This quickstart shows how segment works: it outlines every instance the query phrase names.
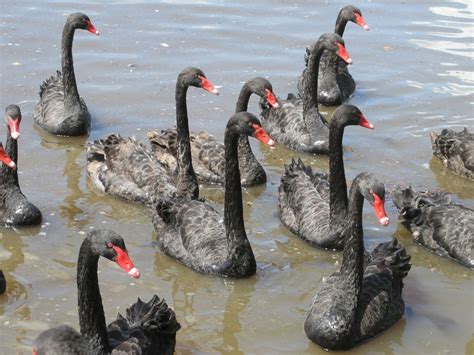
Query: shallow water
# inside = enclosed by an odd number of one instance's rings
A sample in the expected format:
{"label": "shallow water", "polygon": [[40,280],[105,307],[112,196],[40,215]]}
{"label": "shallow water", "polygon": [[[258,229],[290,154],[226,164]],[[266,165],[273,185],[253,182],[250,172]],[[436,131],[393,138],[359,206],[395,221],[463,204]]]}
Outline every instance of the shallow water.
{"label": "shallow water", "polygon": [[[0,353],[31,353],[31,344],[40,331],[64,322],[78,328],[75,271],[78,248],[88,230],[110,227],[122,235],[142,277],[134,282],[112,263],[100,262],[100,280],[106,315],[109,320],[139,297],[147,301],[155,292],[173,306],[182,327],[178,334],[178,353],[324,353],[303,335],[305,312],[321,279],[340,268],[341,254],[312,249],[283,229],[277,217],[276,196],[283,164],[300,155],[281,147],[269,148],[253,144],[269,175],[267,185],[244,190],[246,228],[258,262],[258,275],[246,280],[226,280],[200,275],[161,255],[152,244],[155,238],[148,210],[92,192],[85,173],[85,138],[62,139],[49,136],[33,127],[31,116],[41,82],[60,67],[60,37],[66,14],[78,11],[86,12],[101,33],[99,37],[77,30],[74,45],[75,68],[79,89],[94,117],[90,140],[115,132],[145,140],[147,129],[168,127],[174,125],[174,84],[178,71],[187,66],[200,66],[214,84],[222,86],[219,98],[193,88],[189,93],[189,111],[192,129],[208,129],[220,139],[242,83],[255,76],[265,76],[273,83],[274,91],[282,97],[296,89],[296,78],[303,66],[304,48],[322,33],[332,30],[338,10],[347,2],[325,1],[163,1],[157,4],[123,0],[110,5],[89,1],[80,6],[68,0],[41,2],[27,1],[1,2],[0,107],[18,102],[23,113],[19,168],[22,190],[43,212],[44,220],[41,227],[0,231],[0,264],[9,282],[7,294],[0,296]],[[345,131],[345,166],[348,179],[365,170],[375,172],[389,187],[399,184],[447,190],[465,205],[474,206],[474,184],[450,173],[431,153],[429,132],[449,126],[474,128],[473,23],[473,6],[471,0],[429,2],[362,1],[358,4],[372,30],[367,33],[350,22],[343,37],[355,64],[349,69],[359,85],[351,103],[357,105],[377,128],[373,131],[351,127]],[[387,210],[393,222],[382,230],[368,208],[364,216],[365,238],[367,248],[396,236],[412,256],[412,269],[406,279],[404,293],[407,308],[404,319],[380,336],[354,349],[351,354],[449,354],[474,353],[473,322],[473,276],[469,270],[414,245],[408,232],[396,223],[396,210],[389,201]],[[217,188],[200,190],[220,207],[224,194]],[[326,171],[328,158],[304,156],[304,161]],[[250,111],[257,112],[257,100],[253,98]],[[5,140],[5,128],[1,129],[0,137]]]}

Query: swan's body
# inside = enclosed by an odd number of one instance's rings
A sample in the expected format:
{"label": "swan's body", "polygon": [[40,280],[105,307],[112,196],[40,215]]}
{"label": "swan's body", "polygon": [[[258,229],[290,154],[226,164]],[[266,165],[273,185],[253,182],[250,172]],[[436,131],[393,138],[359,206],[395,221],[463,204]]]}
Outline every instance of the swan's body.
{"label": "swan's body", "polygon": [[20,189],[18,175],[16,168],[18,164],[18,140],[20,133],[21,112],[19,107],[15,105],[10,105],[6,108],[5,119],[8,126],[8,134],[5,149],[6,152],[13,162],[14,169],[7,165],[2,164],[0,167],[0,225],[9,226],[28,226],[41,224],[42,219],[42,215],[39,209],[29,201]]}
{"label": "swan's body", "polygon": [[406,255],[405,249],[394,238],[391,242],[379,244],[374,250],[368,265],[364,267],[364,252],[362,222],[362,209],[364,197],[372,203],[376,204],[377,200],[382,202],[383,215],[384,186],[368,174],[359,174],[352,184],[350,193],[349,214],[350,231],[345,242],[341,270],[332,275],[322,283],[315,295],[305,322],[305,332],[309,339],[326,349],[333,350],[342,350],[347,349],[384,331],[400,320],[404,313],[405,306],[402,296],[403,281],[411,267],[409,263],[410,257]]}
{"label": "swan's body", "polygon": [[175,349],[176,333],[180,326],[175,317],[174,311],[168,307],[164,300],[160,300],[156,295],[147,303],[143,303],[140,299],[127,310],[125,319],[119,314],[117,319],[106,327],[102,301],[98,284],[97,269],[99,257],[102,256],[115,262],[132,277],[139,278],[139,272],[134,266],[128,255],[123,239],[114,232],[107,230],[90,232],[82,244],[80,249],[77,270],[78,302],[81,336],[69,327],[56,327],[39,335],[35,343],[36,351],[47,345],[50,349],[63,349],[76,347],[84,349],[84,339],[94,354],[161,354],[172,355]]}
{"label": "swan's body", "polygon": [[55,75],[44,81],[40,88],[40,98],[34,110],[33,115],[34,122],[48,133],[65,136],[73,136],[84,135],[88,133],[91,123],[91,118],[84,100],[79,96],[77,88],[73,64],[72,46],[75,29],[83,29],[98,35],[99,33],[92,24],[87,15],[80,13],[75,13],[68,16],[62,35],[62,72],[58,71]]}
{"label": "swan's body", "polygon": [[176,89],[176,115],[178,131],[177,149],[179,153],[178,166],[178,184],[174,183],[170,173],[163,162],[158,161],[150,150],[134,138],[124,138],[118,135],[110,135],[104,139],[98,140],[88,146],[87,157],[88,162],[87,169],[94,188],[104,193],[134,202],[150,205],[158,198],[168,198],[175,194],[184,195],[198,196],[198,185],[192,165],[186,102],[186,94],[189,86],[201,87],[212,92],[214,88],[209,82],[202,71],[196,68],[186,68],[179,74]]}
{"label": "swan's body", "polygon": [[442,160],[448,169],[461,176],[474,180],[474,134],[469,132],[465,127],[463,131],[457,132],[450,129],[443,129],[440,135],[432,131],[430,135],[432,144],[433,154]]}
{"label": "swan's body", "polygon": [[158,234],[157,238],[158,246],[162,252],[183,264],[199,272],[237,278],[250,276],[256,273],[256,263],[254,255],[246,234],[243,217],[242,197],[237,147],[239,136],[243,134],[252,135],[267,144],[272,144],[270,139],[260,126],[260,123],[256,117],[246,112],[241,112],[234,115],[228,122],[225,134],[225,195],[224,218],[213,208],[202,201],[183,198],[160,201],[157,205],[157,211],[153,218],[153,223]]}
{"label": "swan's body", "polygon": [[415,242],[425,247],[440,256],[454,259],[461,264],[470,268],[474,268],[474,210],[452,202],[448,194],[440,192],[417,192],[409,188],[402,189],[398,188],[393,193],[393,199],[399,211],[399,221],[411,232]]}
{"label": "swan's body", "polygon": [[6,290],[6,280],[4,274],[2,270],[0,270],[0,294],[3,294]]}
{"label": "swan's body", "polygon": [[[195,133],[191,132],[190,136],[193,165],[199,183],[224,185],[225,167],[225,148],[223,143],[217,141],[215,137],[206,132],[201,132]],[[242,186],[251,186],[266,183],[266,175],[265,171],[254,155],[251,148],[247,136],[242,136],[239,140],[239,165],[241,176],[241,182]],[[148,136],[152,148],[158,160],[164,163],[172,173],[177,173],[177,151],[176,147],[177,137],[177,133],[176,129],[167,129],[160,132],[154,131],[149,131]],[[247,111],[249,100],[252,93],[259,95],[267,103],[273,107],[279,107],[277,99],[275,98],[271,84],[266,79],[257,77],[245,83],[240,93],[236,108],[236,112]]]}
{"label": "swan's body", "polygon": [[365,118],[357,107],[350,105],[344,105],[335,110],[330,126],[329,147],[330,151],[329,155],[330,169],[329,175],[313,171],[310,167],[306,167],[301,160],[297,162],[293,160],[285,169],[279,189],[279,208],[281,221],[290,231],[311,245],[319,248],[342,249],[344,244],[345,234],[349,226],[347,222],[348,205],[346,180],[344,171],[342,139],[345,127],[349,125],[360,125],[367,128],[374,128]]}
{"label": "swan's body", "polygon": [[335,34],[327,33],[322,35],[314,45],[308,63],[308,74],[303,83],[304,89],[303,97],[299,98],[294,95],[290,94],[286,100],[281,100],[279,108],[264,108],[261,114],[263,118],[262,125],[272,138],[279,143],[284,145],[293,150],[319,154],[328,154],[329,150],[329,130],[327,122],[319,112],[317,95],[318,89],[318,75],[320,58],[324,50],[330,51],[338,55],[348,62],[352,62],[344,47],[344,42],[341,37]]}
{"label": "swan's body", "polygon": [[[329,51],[325,51],[322,56],[319,67],[318,86],[318,102],[323,105],[332,106],[341,104],[348,100],[354,92],[356,85],[354,80],[348,70],[347,64]],[[359,9],[350,5],[341,9],[336,20],[335,33],[342,37],[347,23],[349,21],[353,22],[365,29],[369,31],[369,27],[366,23]],[[308,74],[307,69],[309,57],[313,49],[312,46],[306,47],[305,64],[305,68],[298,81],[298,90],[301,96],[305,95],[303,83]]]}

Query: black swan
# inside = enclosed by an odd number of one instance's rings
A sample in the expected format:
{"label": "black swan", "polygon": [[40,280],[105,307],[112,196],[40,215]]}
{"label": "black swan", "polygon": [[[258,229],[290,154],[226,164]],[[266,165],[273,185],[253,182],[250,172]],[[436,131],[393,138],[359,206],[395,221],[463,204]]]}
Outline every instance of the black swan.
{"label": "black swan", "polygon": [[[17,170],[11,168],[11,163],[9,166],[1,164],[0,169],[0,225],[9,226],[29,226],[41,224],[42,216],[40,211],[36,206],[29,202],[20,189]],[[16,105],[10,105],[6,107],[5,120],[8,126],[8,133],[5,150],[14,163],[15,168],[18,163],[18,144],[17,140],[20,135],[20,131],[21,113],[20,108]]]}
{"label": "black swan", "polygon": [[[279,209],[281,222],[293,233],[311,245],[320,248],[343,249],[345,238],[344,232],[348,230],[347,218],[348,208],[347,188],[343,160],[343,149],[342,142],[345,127],[349,125],[359,125],[373,130],[373,125],[365,118],[358,108],[352,105],[342,105],[335,110],[329,126],[329,175],[313,171],[310,167],[306,167],[301,160],[297,162],[293,160],[289,165],[285,167],[285,171],[281,178],[281,184],[279,188]],[[380,222],[384,224],[388,222],[382,215],[380,211],[383,201],[374,205],[376,215],[380,218]]]}
{"label": "black swan", "polygon": [[287,100],[280,100],[280,108],[263,107],[261,115],[263,119],[262,126],[275,141],[297,151],[320,154],[328,154],[328,142],[329,130],[327,122],[318,110],[317,92],[318,82],[317,82],[320,58],[324,50],[331,51],[339,56],[348,63],[352,62],[348,54],[345,49],[343,40],[338,34],[327,33],[322,35],[314,45],[308,63],[308,80],[304,80],[304,94],[302,98],[297,98],[294,94],[289,94]]}
{"label": "black swan", "polygon": [[153,217],[153,223],[158,235],[157,240],[158,246],[161,251],[181,263],[199,272],[209,274],[238,278],[252,276],[256,271],[256,263],[254,255],[246,234],[243,217],[242,194],[238,155],[238,142],[240,135],[253,136],[265,144],[272,144],[271,139],[262,128],[258,119],[253,115],[247,112],[241,112],[233,115],[228,122],[225,132],[225,187],[224,218],[211,206],[200,200],[192,200],[183,197],[157,201],[156,212]]}
{"label": "black swan", "polygon": [[468,132],[466,127],[463,131],[457,132],[450,129],[443,129],[440,134],[431,131],[430,135],[432,144],[433,154],[442,160],[448,169],[461,176],[474,180],[474,134]]}
{"label": "black swan", "polygon": [[392,192],[392,198],[399,211],[399,221],[411,232],[415,242],[425,247],[440,256],[450,258],[470,268],[474,268],[474,210],[452,202],[449,194],[442,192],[416,192],[411,187],[405,188],[399,187]]}
{"label": "black swan", "polygon": [[[223,185],[225,173],[225,146],[220,142],[216,141],[215,137],[205,132],[191,133],[191,145],[193,165],[198,181],[203,183]],[[238,152],[242,186],[252,186],[266,183],[266,175],[265,171],[254,155],[249,144],[248,137],[244,135],[239,140]],[[148,136],[149,140],[158,160],[166,162],[172,172],[175,172],[177,168],[176,129],[162,130],[160,134],[156,131],[149,131]],[[278,101],[273,93],[272,84],[267,80],[260,77],[256,77],[246,82],[242,88],[236,106],[236,112],[247,111],[250,97],[253,94],[259,95],[266,103],[275,108],[279,107]]]}
{"label": "black swan", "polygon": [[73,64],[72,48],[74,33],[76,29],[81,29],[86,30],[99,36],[99,32],[92,24],[88,16],[82,13],[75,13],[68,16],[62,35],[61,53],[62,61],[62,73],[58,70],[56,75],[49,78],[41,85],[39,94],[40,98],[34,109],[33,116],[34,122],[43,129],[52,134],[66,136],[73,136],[84,135],[88,133],[91,122],[90,114],[84,101],[79,95],[77,87]]}
{"label": "black swan", "polygon": [[0,270],[0,294],[3,294],[6,290],[6,280],[4,274],[2,270]]}
{"label": "black swan", "polygon": [[324,281],[314,296],[304,327],[305,332],[309,339],[326,349],[333,350],[349,349],[357,344],[378,334],[395,324],[403,316],[405,307],[402,295],[403,281],[411,267],[405,248],[399,244],[395,238],[390,242],[379,244],[373,251],[369,263],[364,267],[364,258],[365,252],[363,240],[362,213],[364,198],[372,204],[376,204],[384,200],[385,190],[384,185],[370,174],[361,173],[353,181],[350,192],[348,220],[350,224],[350,231],[346,236],[341,267],[340,271],[333,274]]}
{"label": "black swan", "polygon": [[[155,354],[173,354],[176,342],[176,332],[180,329],[180,325],[176,320],[174,311],[155,295],[147,304],[139,300],[126,310],[126,317],[118,314],[117,319],[106,327],[104,312],[98,281],[97,269],[100,256],[115,262],[133,278],[137,278],[141,275],[129,257],[124,241],[121,236],[110,230],[99,230],[90,232],[83,242],[80,249],[77,267],[78,309],[81,335],[87,342],[94,354]],[[51,349],[63,349],[69,347],[84,347],[84,342],[80,340],[79,334],[69,327],[59,326],[46,331],[40,334],[35,342],[36,352],[39,355],[41,347],[47,346]]]}
{"label": "black swan", "polygon": [[185,69],[179,74],[176,85],[176,117],[178,137],[177,149],[179,153],[178,166],[178,182],[175,184],[170,173],[163,162],[157,160],[152,152],[134,138],[126,138],[113,134],[103,139],[98,140],[88,145],[87,156],[87,169],[93,185],[99,191],[131,201],[148,205],[152,205],[157,196],[168,197],[175,193],[197,197],[199,193],[199,188],[193,168],[190,143],[186,97],[189,86],[201,88],[215,94],[219,93],[200,69],[191,67]]}
{"label": "black swan", "polygon": [[[322,55],[319,67],[319,74],[318,79],[319,83],[318,90],[318,102],[323,105],[332,106],[338,105],[348,100],[355,90],[356,86],[354,80],[348,70],[347,64],[332,53],[327,51]],[[356,6],[349,5],[341,9],[336,20],[335,33],[342,37],[346,26],[347,22],[351,21],[368,31],[369,27],[366,23],[360,10]],[[298,91],[302,97],[304,92],[303,78],[308,75],[307,70],[308,61],[312,48],[308,47],[306,50],[305,61],[305,68],[298,81]]]}

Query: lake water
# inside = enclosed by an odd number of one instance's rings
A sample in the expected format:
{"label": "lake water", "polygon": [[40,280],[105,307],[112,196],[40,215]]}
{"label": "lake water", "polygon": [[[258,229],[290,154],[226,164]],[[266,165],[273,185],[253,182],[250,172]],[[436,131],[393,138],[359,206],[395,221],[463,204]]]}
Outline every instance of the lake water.
{"label": "lake water", "polygon": [[[122,235],[142,277],[133,281],[114,264],[101,261],[99,277],[107,320],[111,320],[139,297],[147,300],[156,293],[174,307],[182,328],[177,335],[178,353],[230,353],[234,354],[325,353],[308,340],[303,331],[304,314],[321,280],[340,268],[341,254],[317,250],[307,246],[282,227],[277,216],[277,191],[283,164],[300,155],[282,147],[270,148],[252,143],[268,174],[267,186],[244,189],[246,228],[259,266],[256,277],[236,281],[201,275],[162,255],[153,245],[155,238],[149,210],[94,193],[88,181],[85,168],[85,138],[62,139],[49,136],[32,126],[32,110],[37,100],[40,83],[60,68],[60,38],[66,15],[78,11],[87,13],[102,36],[76,30],[73,54],[79,90],[94,117],[89,141],[114,132],[146,140],[146,130],[174,126],[174,85],[178,72],[186,66],[200,66],[214,84],[223,86],[219,97],[191,88],[188,103],[191,129],[207,129],[220,139],[243,82],[255,76],[267,76],[280,98],[296,90],[296,79],[303,67],[304,48],[325,32],[332,31],[338,11],[346,1],[194,1],[190,0],[151,2],[131,1],[94,1],[1,1],[0,108],[12,103],[20,104],[23,114],[19,159],[20,182],[25,195],[43,211],[44,221],[41,227],[13,230],[0,229],[0,265],[9,281],[7,294],[0,296],[0,354],[30,353],[33,340],[43,330],[65,322],[78,329],[75,277],[78,248],[88,230],[109,227]],[[445,1],[359,1],[358,5],[371,29],[368,33],[350,22],[345,33],[346,46],[355,64],[349,68],[358,85],[351,102],[359,107],[376,128],[372,131],[349,127],[344,138],[346,175],[350,180],[361,171],[373,171],[390,187],[406,183],[418,188],[443,189],[467,206],[474,206],[474,184],[451,173],[431,154],[429,131],[468,126],[474,129],[473,4],[471,0]],[[350,351],[355,354],[451,354],[474,353],[474,288],[473,275],[468,269],[434,255],[414,244],[409,233],[396,222],[396,211],[390,200],[386,209],[393,222],[382,230],[368,207],[364,215],[365,241],[368,248],[396,236],[411,254],[413,267],[405,280],[404,297],[407,307],[403,320],[378,337]],[[201,189],[203,195],[221,207],[224,198],[221,189]],[[327,157],[304,156],[304,161],[326,171]],[[253,98],[249,110],[258,113],[257,99]],[[2,126],[0,137],[5,143],[6,129]]]}

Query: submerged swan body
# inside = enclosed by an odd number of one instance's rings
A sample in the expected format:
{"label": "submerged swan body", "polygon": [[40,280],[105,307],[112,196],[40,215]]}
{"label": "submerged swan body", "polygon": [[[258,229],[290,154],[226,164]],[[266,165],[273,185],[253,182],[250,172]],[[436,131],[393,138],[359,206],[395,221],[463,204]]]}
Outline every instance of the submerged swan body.
{"label": "submerged swan body", "polygon": [[414,241],[440,256],[453,259],[463,265],[470,268],[474,268],[474,210],[452,202],[448,194],[441,192],[417,192],[410,188],[398,188],[392,192],[394,202],[399,210],[399,220],[412,234]]}
{"label": "submerged swan body", "polygon": [[199,68],[185,68],[179,75],[176,86],[176,114],[178,138],[177,144],[178,156],[178,183],[175,183],[165,163],[158,161],[150,150],[134,138],[126,138],[113,134],[105,138],[89,144],[87,152],[87,170],[94,188],[104,193],[130,201],[148,205],[152,205],[156,198],[167,198],[175,194],[197,197],[199,192],[198,185],[192,164],[186,101],[186,93],[190,86],[198,87],[216,93],[217,91]]}
{"label": "submerged swan body", "polygon": [[441,133],[431,132],[430,135],[432,144],[433,154],[442,160],[448,169],[461,176],[474,180],[474,134],[469,132],[465,127],[463,131],[457,132],[450,129],[443,129]]}
{"label": "submerged swan body", "polygon": [[256,263],[254,255],[246,234],[243,217],[242,197],[238,156],[238,139],[243,134],[254,137],[266,144],[273,144],[270,138],[261,127],[258,119],[253,115],[247,112],[239,112],[230,118],[225,133],[225,188],[224,219],[217,211],[204,201],[185,198],[176,198],[158,201],[153,219],[154,226],[157,233],[157,241],[159,249],[167,255],[190,268],[202,273],[238,278],[252,276],[256,271]]}
{"label": "submerged swan body", "polygon": [[309,339],[326,349],[333,350],[343,350],[348,349],[386,330],[403,317],[405,307],[402,295],[403,281],[411,267],[405,248],[394,239],[390,242],[379,244],[372,253],[368,265],[364,266],[364,252],[362,220],[362,209],[365,197],[372,205],[381,200],[383,205],[385,193],[384,185],[369,174],[363,173],[358,175],[352,183],[349,202],[349,215],[350,231],[346,236],[341,269],[326,279],[319,288],[314,297],[307,316],[304,327],[305,332]]}
{"label": "submerged swan body", "polygon": [[287,100],[281,100],[279,108],[263,106],[262,117],[262,126],[275,141],[293,150],[316,154],[329,154],[329,130],[327,122],[318,110],[318,98],[317,100],[319,63],[323,51],[330,51],[337,55],[350,64],[352,61],[345,49],[343,39],[336,34],[327,33],[322,35],[314,45],[308,63],[308,74],[303,83],[304,89],[303,97],[299,98],[289,93]]}
{"label": "submerged swan body", "polygon": [[117,319],[106,327],[103,307],[98,282],[97,270],[99,258],[103,257],[115,262],[132,277],[137,278],[141,275],[129,257],[122,237],[110,230],[91,231],[81,244],[77,268],[78,308],[81,335],[68,326],[59,326],[41,333],[35,341],[35,350],[39,355],[41,350],[61,351],[61,349],[86,349],[95,354],[155,354],[172,355],[175,349],[176,339],[176,332],[180,329],[180,325],[176,320],[174,311],[155,295],[147,304],[139,300],[126,310],[126,316],[118,315]]}
{"label": "submerged swan body", "polygon": [[72,46],[75,29],[81,29],[86,30],[94,34],[99,35],[99,31],[95,29],[87,15],[80,13],[75,13],[68,16],[62,35],[62,72],[57,71],[56,75],[44,81],[40,88],[40,98],[34,109],[33,116],[34,122],[48,133],[64,136],[75,136],[84,135],[88,133],[91,123],[91,119],[90,114],[84,101],[79,95],[76,82],[73,64]]}

